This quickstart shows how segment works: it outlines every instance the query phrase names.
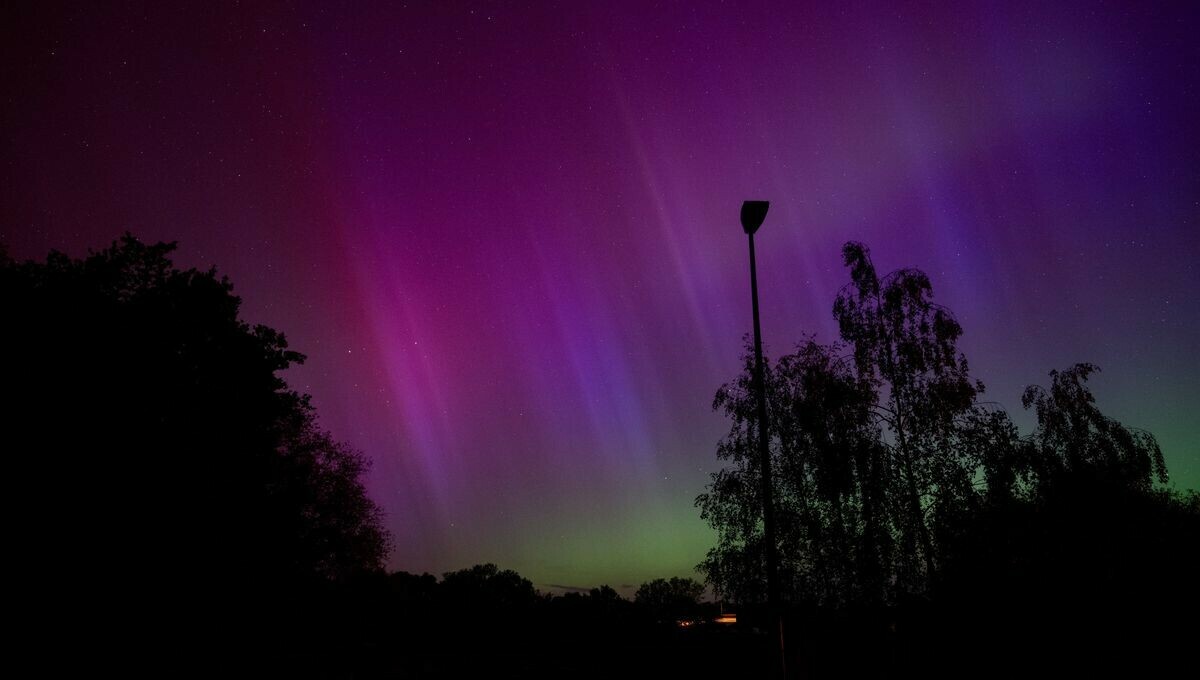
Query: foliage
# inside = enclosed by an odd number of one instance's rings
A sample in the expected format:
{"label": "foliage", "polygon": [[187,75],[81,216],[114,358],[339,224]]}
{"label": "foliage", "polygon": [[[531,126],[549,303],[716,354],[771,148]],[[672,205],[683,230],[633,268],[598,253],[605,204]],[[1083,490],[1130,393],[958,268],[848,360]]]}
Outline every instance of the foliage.
{"label": "foliage", "polygon": [[490,563],[444,574],[440,587],[443,599],[450,603],[469,604],[475,607],[502,608],[529,607],[537,600],[537,594],[532,583],[512,570],[501,570],[494,564]]}
{"label": "foliage", "polygon": [[[774,468],[777,533],[781,550],[780,571],[783,581],[797,587],[823,579],[829,587],[851,577],[849,561],[856,555],[859,520],[849,515],[855,512],[865,518],[861,530],[879,532],[879,525],[872,514],[880,504],[876,483],[882,461],[869,416],[869,397],[844,361],[833,355],[832,349],[810,341],[774,366],[766,365],[772,462]],[[759,462],[756,446],[756,398],[752,389],[752,352],[746,351],[744,373],[736,383],[721,387],[713,403],[734,421],[730,433],[718,446],[718,456],[731,464],[714,476],[708,492],[697,499],[704,518],[718,530],[718,543],[702,567],[720,594],[742,601],[760,601],[764,593],[761,578],[763,560],[760,507]],[[891,548],[883,543],[877,547],[886,553]]]}
{"label": "foliage", "polygon": [[1028,442],[1030,450],[1026,459],[1030,473],[1045,485],[1067,475],[1078,477],[1098,477],[1148,490],[1154,482],[1167,483],[1168,476],[1162,452],[1154,436],[1147,432],[1130,429],[1100,412],[1086,383],[1089,377],[1100,369],[1092,364],[1082,363],[1063,371],[1050,371],[1051,383],[1049,390],[1038,385],[1027,388],[1022,399],[1024,407],[1036,411],[1037,428]]}
{"label": "foliage", "polygon": [[[827,602],[885,602],[902,595],[923,592],[936,568],[938,526],[979,501],[977,478],[994,453],[993,443],[1008,441],[1015,433],[1005,415],[976,403],[983,386],[969,377],[966,360],[956,348],[962,329],[950,311],[932,302],[932,286],[924,273],[906,268],[879,278],[864,246],[849,242],[842,252],[852,280],[838,294],[833,310],[843,342],[824,346],[810,339],[769,369],[767,381],[773,467],[778,471],[775,492],[782,576],[792,597]],[[758,466],[751,432],[757,427],[747,352],[746,369],[737,382],[721,387],[713,403],[733,421],[729,435],[718,446],[718,456],[734,465],[715,474],[707,492],[696,499],[704,517],[718,532],[718,544],[700,567],[722,594],[743,601],[761,600],[761,500],[757,493]]]}
{"label": "foliage", "polygon": [[[1051,388],[1030,387],[1023,402],[1037,413],[1038,426],[1032,435],[1022,438],[1006,413],[982,401],[983,385],[969,375],[967,360],[956,347],[963,330],[951,312],[933,301],[929,277],[915,269],[903,269],[879,278],[864,245],[848,242],[842,252],[852,280],[838,294],[833,307],[842,341],[825,346],[810,339],[767,369],[766,384],[781,578],[791,599],[830,605],[889,605],[914,596],[927,597],[946,559],[957,553],[978,516],[1042,498],[1069,479],[1106,479],[1144,492],[1167,479],[1161,451],[1151,434],[1129,429],[1100,413],[1084,383],[1095,368],[1087,363],[1053,374]],[[764,556],[751,347],[746,348],[741,376],[718,389],[713,405],[731,420],[730,432],[718,444],[717,457],[727,463],[696,500],[703,518],[717,530],[718,541],[699,568],[722,596],[744,602],[762,601]]]}
{"label": "foliage", "polygon": [[704,585],[689,578],[673,577],[669,579],[660,578],[641,584],[635,594],[634,602],[650,611],[660,618],[680,618],[694,615],[699,606],[699,600],[704,590]]}
{"label": "foliage", "polygon": [[[55,612],[54,602],[87,612],[121,611],[131,627],[160,622],[131,635],[166,635],[171,621],[180,626],[163,644],[201,644],[214,631],[198,627],[206,612],[228,620],[224,635],[250,629],[279,614],[299,589],[379,570],[388,545],[379,510],[360,484],[367,460],[320,429],[308,397],[289,389],[279,372],[304,360],[275,329],[242,322],[230,282],[212,271],[178,270],[169,258],[175,244],[146,245],[127,235],[110,247],[77,260],[53,251],[44,262],[0,261],[0,304],[6,327],[1,337],[7,476],[19,486],[10,497],[15,506],[32,509],[11,547],[19,573],[45,598],[44,611]],[[87,564],[88,581],[69,576],[81,564]],[[195,640],[180,632],[195,627]]]}

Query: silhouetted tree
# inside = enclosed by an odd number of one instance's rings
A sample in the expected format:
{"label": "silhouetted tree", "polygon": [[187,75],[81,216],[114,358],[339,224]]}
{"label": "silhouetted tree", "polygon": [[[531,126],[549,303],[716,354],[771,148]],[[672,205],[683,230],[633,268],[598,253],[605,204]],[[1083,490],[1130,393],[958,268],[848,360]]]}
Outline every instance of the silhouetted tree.
{"label": "silhouetted tree", "polygon": [[[849,242],[842,251],[852,279],[838,294],[834,308],[843,344],[822,345],[810,340],[766,370],[773,465],[777,470],[775,495],[782,577],[794,597],[832,603],[852,601],[881,604],[900,595],[924,592],[934,571],[941,528],[950,526],[949,519],[980,502],[979,474],[1016,434],[1005,414],[976,402],[984,386],[969,377],[966,360],[956,348],[962,329],[948,310],[932,302],[932,285],[922,272],[906,268],[879,278],[864,246]],[[718,457],[733,465],[715,474],[707,492],[696,499],[704,518],[718,531],[718,543],[700,567],[719,592],[740,601],[762,599],[761,501],[757,491],[759,469],[752,434],[757,426],[749,352],[739,381],[719,388],[713,405],[732,419],[731,431],[718,445]]]}
{"label": "silhouetted tree", "polygon": [[[1023,438],[1006,412],[982,401],[983,385],[971,377],[957,342],[963,331],[949,310],[933,303],[929,277],[911,268],[878,277],[865,247],[851,242],[842,250],[852,281],[839,292],[833,309],[842,341],[828,346],[809,340],[765,370],[781,574],[793,603],[819,604],[798,622],[807,672],[835,676],[882,673],[881,659],[894,675],[959,676],[970,666],[977,675],[1008,677],[1028,671],[1039,658],[1044,672],[1170,667],[1146,658],[1164,640],[1182,641],[1197,632],[1195,622],[1173,627],[1170,601],[1153,593],[1160,587],[1185,608],[1197,602],[1188,574],[1200,568],[1200,503],[1196,494],[1180,494],[1156,487],[1168,480],[1162,454],[1152,434],[1127,428],[1099,411],[1085,381],[1097,369],[1086,363],[1052,374],[1049,388],[1029,387],[1022,401],[1038,415],[1036,431]],[[696,501],[703,517],[717,530],[717,542],[699,568],[720,595],[748,604],[762,601],[764,574],[752,351],[747,347],[740,376],[718,390],[713,405],[732,421],[716,452],[726,464]]]}
{"label": "silhouetted tree", "polygon": [[619,595],[615,589],[608,585],[602,585],[597,588],[592,588],[589,592],[589,597],[597,602],[604,603],[609,603],[613,602],[624,601],[624,599]]}
{"label": "silhouetted tree", "polygon": [[1037,428],[1003,456],[996,457],[998,474],[986,504],[961,517],[953,540],[943,550],[945,564],[934,591],[935,606],[928,621],[919,624],[940,647],[927,656],[944,661],[944,675],[951,676],[955,662],[988,657],[988,676],[1009,678],[1035,665],[1046,673],[1160,675],[1179,667],[1183,659],[1174,651],[1187,648],[1200,632],[1196,618],[1179,614],[1200,607],[1193,579],[1200,568],[1200,494],[1157,487],[1168,479],[1160,448],[1151,434],[1128,428],[1100,412],[1086,382],[1096,367],[1081,363],[1064,371],[1052,371],[1050,388],[1028,387],[1022,403],[1037,413]]}
{"label": "silhouetted tree", "polygon": [[432,574],[426,573],[418,575],[403,571],[390,573],[388,577],[390,591],[397,601],[403,603],[431,603],[436,600],[438,593],[438,581]]}
{"label": "silhouetted tree", "polygon": [[1150,489],[1154,482],[1167,483],[1168,476],[1162,452],[1154,436],[1148,432],[1131,429],[1100,412],[1086,383],[1090,375],[1100,369],[1091,364],[1081,363],[1063,371],[1050,371],[1051,384],[1048,390],[1040,386],[1030,386],[1024,393],[1022,403],[1026,409],[1035,409],[1038,426],[1028,442],[1029,452],[1023,462],[1029,466],[1028,471],[1041,485],[1050,485],[1064,476],[1095,477],[1141,489]]}
{"label": "silhouetted tree", "polygon": [[[43,602],[30,616],[63,619],[62,606],[79,613],[75,623],[98,640],[139,639],[138,661],[203,648],[212,663],[241,643],[244,651],[270,649],[284,611],[301,607],[295,593],[379,569],[387,546],[379,511],[359,482],[367,460],[319,428],[308,397],[289,389],[278,373],[303,360],[275,330],[242,322],[231,284],[213,271],[177,270],[169,258],[175,244],[146,245],[127,235],[110,247],[78,260],[53,251],[44,262],[0,260],[0,309],[6,324],[0,341],[7,478],[18,481],[8,501],[26,513],[8,549],[22,578]],[[129,654],[127,646],[96,643],[102,654]],[[87,565],[88,581],[75,577],[80,565]]]}
{"label": "silhouetted tree", "polygon": [[850,268],[851,282],[838,295],[833,308],[842,338],[852,348],[857,378],[873,390],[872,419],[884,435],[879,442],[886,451],[888,471],[882,475],[885,496],[894,499],[893,525],[899,549],[896,554],[896,574],[902,589],[919,592],[936,568],[935,535],[930,523],[950,516],[975,500],[974,474],[981,461],[971,454],[987,453],[964,443],[975,438],[973,426],[990,422],[985,411],[978,410],[975,397],[984,391],[983,384],[970,378],[966,359],[956,347],[963,330],[949,310],[932,302],[932,286],[927,276],[917,269],[901,269],[879,279],[864,245],[849,242],[843,249],[844,263]]}
{"label": "silhouetted tree", "polygon": [[704,585],[689,578],[673,577],[669,579],[660,578],[641,584],[635,594],[634,602],[646,609],[659,619],[671,619],[694,616],[699,608],[699,599],[703,595]]}
{"label": "silhouetted tree", "polygon": [[[852,562],[859,549],[858,513],[866,518],[861,531],[876,531],[875,561],[885,557],[890,548],[873,511],[882,501],[877,477],[882,460],[869,417],[870,395],[851,372],[849,363],[835,355],[836,349],[809,341],[794,354],[783,357],[777,366],[767,362],[764,373],[768,393],[772,462],[775,469],[775,494],[782,581],[810,595],[820,592],[837,598],[855,575]],[[753,390],[752,353],[748,347],[739,381],[719,388],[713,405],[732,419],[731,433],[720,442],[717,456],[730,464],[714,476],[708,492],[697,499],[703,517],[718,530],[718,542],[701,567],[719,593],[740,601],[755,601],[763,598],[763,561],[759,459],[756,447],[756,398]],[[867,567],[862,574],[880,571]]]}
{"label": "silhouetted tree", "polygon": [[494,564],[488,563],[461,570],[444,573],[440,587],[443,598],[450,603],[463,604],[478,608],[504,609],[508,610],[531,607],[539,598],[531,581],[520,576],[517,572],[510,570],[501,570]]}

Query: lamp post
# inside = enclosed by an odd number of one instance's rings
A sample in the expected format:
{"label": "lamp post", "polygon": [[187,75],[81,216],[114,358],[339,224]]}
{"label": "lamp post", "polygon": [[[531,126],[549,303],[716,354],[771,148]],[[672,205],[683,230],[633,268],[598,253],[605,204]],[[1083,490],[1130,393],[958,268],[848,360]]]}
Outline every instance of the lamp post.
{"label": "lamp post", "polygon": [[786,663],[783,624],[778,598],[777,554],[774,529],[773,502],[773,491],[769,445],[769,433],[767,417],[766,391],[763,362],[754,241],[754,235],[765,219],[769,206],[768,201],[743,201],[740,217],[744,232],[748,235],[749,248],[755,359],[754,384],[757,395],[757,409],[763,505],[764,539],[766,554],[767,606],[768,616],[776,628],[778,658],[775,667],[780,677],[786,677]]}

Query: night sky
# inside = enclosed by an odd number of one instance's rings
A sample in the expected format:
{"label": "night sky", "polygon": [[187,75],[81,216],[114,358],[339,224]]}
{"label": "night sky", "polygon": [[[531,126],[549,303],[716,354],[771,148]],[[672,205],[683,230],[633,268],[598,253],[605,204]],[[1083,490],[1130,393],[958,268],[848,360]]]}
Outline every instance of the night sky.
{"label": "night sky", "polygon": [[17,258],[42,257],[53,247],[78,257],[129,230],[145,240],[178,240],[177,264],[220,268],[244,299],[243,318],[281,329],[309,361],[285,375],[294,387],[312,394],[323,425],[373,459],[368,488],[386,510],[395,545],[389,567],[435,573],[489,561],[519,571],[540,586],[634,585],[657,576],[690,575],[714,540],[692,503],[717,465],[715,445],[727,426],[710,408],[714,390],[738,371],[741,338],[751,324],[745,242],[737,217],[742,199],[770,199],[772,208],[758,238],[765,341],[775,356],[811,333],[833,340],[832,300],[847,277],[838,253],[845,239],[868,243],[880,270],[916,265],[931,275],[937,299],[957,312],[973,372],[1028,431],[1019,396],[1023,387],[1079,360],[1102,366],[1092,385],[1105,412],[1159,436],[1176,487],[1200,488],[1200,14],[1195,3],[1085,3],[1074,7],[1044,1],[879,11],[888,2],[829,9],[826,3],[545,3],[527,7],[477,3],[324,9],[314,4],[125,3],[0,9],[0,239]]}

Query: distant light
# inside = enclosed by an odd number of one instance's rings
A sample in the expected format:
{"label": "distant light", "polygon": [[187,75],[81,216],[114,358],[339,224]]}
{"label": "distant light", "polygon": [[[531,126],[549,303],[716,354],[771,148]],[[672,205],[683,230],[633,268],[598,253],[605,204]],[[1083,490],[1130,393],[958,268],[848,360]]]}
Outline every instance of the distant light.
{"label": "distant light", "polygon": [[736,614],[730,613],[726,613],[728,614],[723,614],[714,619],[714,622],[720,624],[737,624],[737,619]]}

